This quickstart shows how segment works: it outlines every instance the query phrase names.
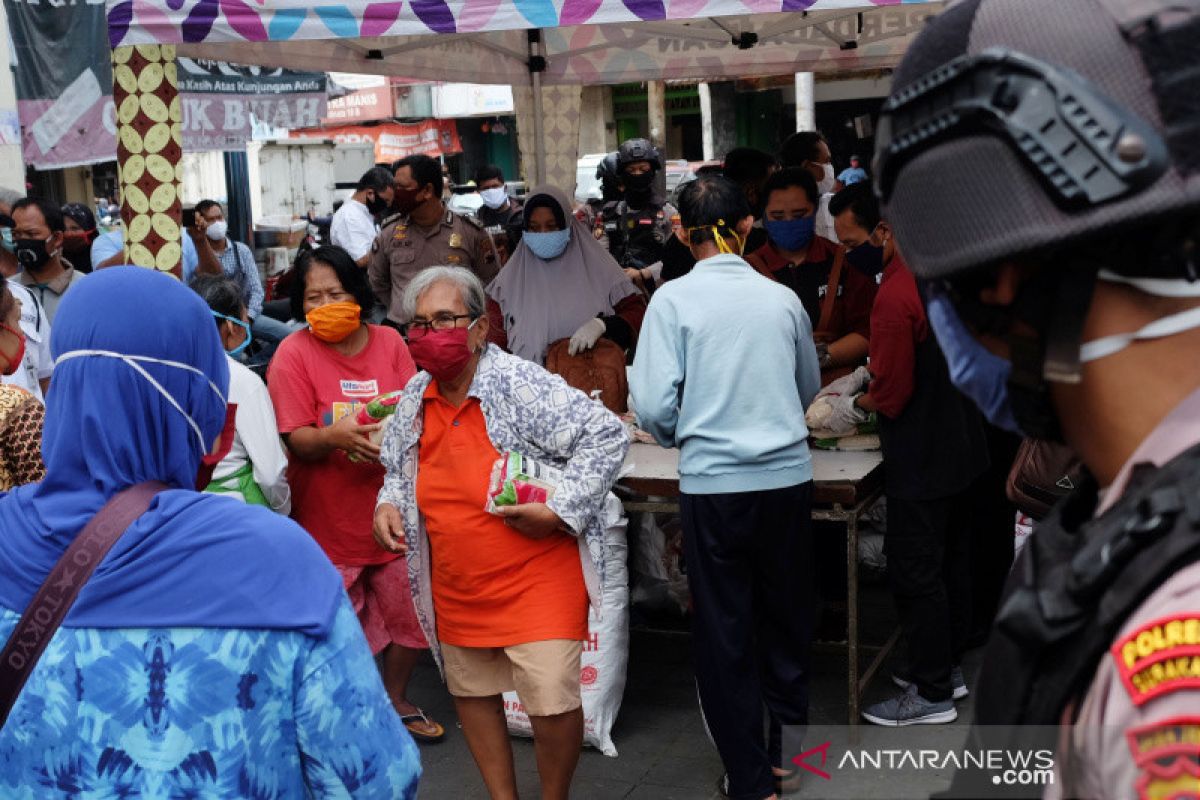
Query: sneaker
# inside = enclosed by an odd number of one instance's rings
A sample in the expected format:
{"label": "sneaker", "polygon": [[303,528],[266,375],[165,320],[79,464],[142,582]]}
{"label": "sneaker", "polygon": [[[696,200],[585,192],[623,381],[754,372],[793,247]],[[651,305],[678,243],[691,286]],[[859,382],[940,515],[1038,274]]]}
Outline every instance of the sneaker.
{"label": "sneaker", "polygon": [[[955,700],[961,700],[965,698],[969,695],[969,691],[966,685],[963,672],[961,666],[954,666],[951,673],[952,691],[952,698]],[[896,686],[905,691],[911,691],[915,690],[915,684],[910,680],[898,673],[893,673],[891,677],[892,681]]]}
{"label": "sneaker", "polygon": [[864,719],[877,725],[898,727],[916,724],[940,724],[952,722],[957,718],[957,711],[951,699],[935,703],[926,700],[915,691],[906,691],[893,698],[874,705],[861,712]]}

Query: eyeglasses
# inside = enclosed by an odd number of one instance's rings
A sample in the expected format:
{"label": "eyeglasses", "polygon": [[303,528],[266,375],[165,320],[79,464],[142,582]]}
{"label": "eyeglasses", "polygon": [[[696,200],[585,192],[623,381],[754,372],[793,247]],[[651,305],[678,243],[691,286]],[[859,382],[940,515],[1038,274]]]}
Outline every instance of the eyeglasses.
{"label": "eyeglasses", "polygon": [[432,320],[415,319],[408,323],[406,331],[409,339],[420,338],[435,330],[439,331],[456,328],[459,320],[476,318],[471,314],[455,315],[447,312],[436,315]]}

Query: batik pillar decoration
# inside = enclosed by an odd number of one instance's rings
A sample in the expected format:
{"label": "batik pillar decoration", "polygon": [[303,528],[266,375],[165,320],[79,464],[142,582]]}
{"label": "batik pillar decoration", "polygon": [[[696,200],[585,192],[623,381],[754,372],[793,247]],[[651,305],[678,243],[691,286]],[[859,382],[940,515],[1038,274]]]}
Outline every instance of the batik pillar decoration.
{"label": "batik pillar decoration", "polygon": [[181,275],[181,201],[182,111],[179,96],[174,45],[146,45],[118,47],[112,51],[114,102],[116,111],[118,174],[126,259],[128,263]]}
{"label": "batik pillar decoration", "polygon": [[[556,186],[574,186],[576,181],[582,94],[582,85],[552,85],[542,87],[543,109],[542,122],[544,134],[546,173],[542,182]],[[518,143],[522,165],[527,181],[532,177],[536,156],[537,143],[533,135],[533,96],[531,87],[513,85],[513,95],[517,126]]]}

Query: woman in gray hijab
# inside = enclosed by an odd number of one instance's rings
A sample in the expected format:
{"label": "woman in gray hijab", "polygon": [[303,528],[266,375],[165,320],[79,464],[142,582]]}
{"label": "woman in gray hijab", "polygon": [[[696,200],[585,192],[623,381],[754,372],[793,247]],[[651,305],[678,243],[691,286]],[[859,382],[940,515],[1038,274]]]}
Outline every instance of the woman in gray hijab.
{"label": "woman in gray hijab", "polygon": [[528,360],[542,365],[548,347],[555,341],[570,337],[570,355],[592,349],[601,338],[608,338],[629,352],[634,349],[647,304],[644,296],[584,224],[575,219],[566,195],[555,187],[543,186],[535,188],[525,201],[522,239],[506,266],[487,288],[491,341]]}

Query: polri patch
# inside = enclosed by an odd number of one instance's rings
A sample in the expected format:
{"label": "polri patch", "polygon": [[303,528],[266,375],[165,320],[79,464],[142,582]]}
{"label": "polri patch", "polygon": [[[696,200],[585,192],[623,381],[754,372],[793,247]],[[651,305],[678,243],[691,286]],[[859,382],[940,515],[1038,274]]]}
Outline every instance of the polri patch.
{"label": "polri patch", "polygon": [[1121,680],[1134,703],[1139,706],[1156,697],[1182,689],[1200,688],[1200,614],[1185,613],[1167,617],[1147,623],[1116,642],[1111,649]]}
{"label": "polri patch", "polygon": [[1135,785],[1140,800],[1168,800],[1172,798],[1200,796],[1200,716],[1180,716],[1159,721],[1129,729],[1126,736],[1135,762],[1141,770]]}

